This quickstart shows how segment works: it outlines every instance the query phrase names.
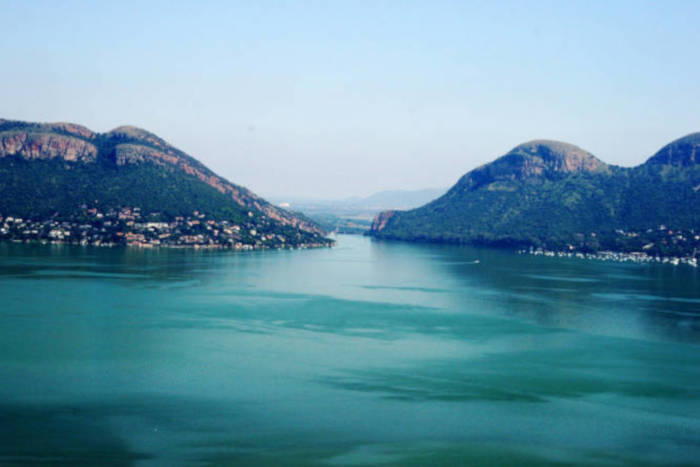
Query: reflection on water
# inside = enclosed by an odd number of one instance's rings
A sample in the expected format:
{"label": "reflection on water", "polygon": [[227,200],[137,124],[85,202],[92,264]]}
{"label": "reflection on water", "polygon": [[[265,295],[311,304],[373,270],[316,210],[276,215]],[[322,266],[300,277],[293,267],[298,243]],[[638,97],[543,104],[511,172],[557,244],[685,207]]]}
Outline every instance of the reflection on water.
{"label": "reflection on water", "polygon": [[356,465],[575,464],[694,464],[700,457],[700,272],[687,266],[621,264],[524,256],[493,250],[377,242],[359,237],[342,237],[332,250],[233,253],[168,250],[105,249],[12,244],[0,244],[0,295],[3,301],[0,335],[0,463],[105,464]]}

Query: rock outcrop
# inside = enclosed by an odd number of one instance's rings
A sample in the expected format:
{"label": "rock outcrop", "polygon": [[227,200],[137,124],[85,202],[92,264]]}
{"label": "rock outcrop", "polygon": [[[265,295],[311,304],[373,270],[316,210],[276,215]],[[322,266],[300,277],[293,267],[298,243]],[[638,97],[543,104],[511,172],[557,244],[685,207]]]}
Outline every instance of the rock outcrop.
{"label": "rock outcrop", "polygon": [[27,159],[52,159],[57,158],[72,162],[92,162],[96,160],[98,151],[94,144],[79,138],[53,133],[39,133],[23,131],[8,131],[0,133],[0,158],[10,156],[17,155]]}
{"label": "rock outcrop", "polygon": [[393,209],[388,211],[384,211],[378,214],[374,219],[371,226],[370,230],[373,232],[381,232],[386,226],[389,221],[396,213]]}

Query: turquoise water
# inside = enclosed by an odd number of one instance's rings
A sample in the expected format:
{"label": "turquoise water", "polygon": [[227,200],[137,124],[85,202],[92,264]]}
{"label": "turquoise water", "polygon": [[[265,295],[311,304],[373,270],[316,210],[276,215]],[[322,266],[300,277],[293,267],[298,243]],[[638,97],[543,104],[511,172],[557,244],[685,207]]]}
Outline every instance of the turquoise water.
{"label": "turquoise water", "polygon": [[0,245],[0,382],[0,463],[183,465],[506,465],[589,464],[594,465],[699,464],[700,452],[700,271],[685,266],[621,264],[524,256],[493,250],[380,242],[344,235],[333,249],[239,253],[89,248],[10,244]]}

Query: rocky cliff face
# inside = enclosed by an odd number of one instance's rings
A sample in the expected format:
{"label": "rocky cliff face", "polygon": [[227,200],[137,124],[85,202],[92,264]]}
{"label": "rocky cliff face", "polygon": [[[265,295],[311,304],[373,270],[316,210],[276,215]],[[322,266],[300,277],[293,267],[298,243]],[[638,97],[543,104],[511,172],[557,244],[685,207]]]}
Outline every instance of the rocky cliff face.
{"label": "rocky cliff face", "polygon": [[609,166],[579,147],[566,143],[547,140],[534,140],[520,145],[514,148],[506,154],[493,162],[480,167],[470,172],[463,177],[458,184],[463,190],[473,190],[500,181],[500,185],[493,185],[493,189],[508,189],[508,182],[523,181],[534,183],[538,183],[548,180],[555,180],[576,173],[588,172],[592,173],[609,171]]}
{"label": "rocky cliff face", "polygon": [[588,152],[576,146],[566,143],[548,140],[536,140],[519,145],[508,153],[505,157],[515,161],[522,161],[520,173],[522,177],[544,174],[548,172],[573,173],[578,172],[594,172],[607,169],[607,165]]}
{"label": "rocky cliff face", "polygon": [[75,137],[50,133],[37,133],[25,131],[8,131],[0,133],[0,158],[9,156],[18,155],[26,159],[53,159],[57,158],[72,162],[92,162],[96,160],[98,151],[94,144]]}
{"label": "rocky cliff face", "polygon": [[388,211],[384,211],[378,214],[373,221],[370,228],[370,231],[375,232],[381,232],[387,225],[388,221],[397,213],[393,209]]}

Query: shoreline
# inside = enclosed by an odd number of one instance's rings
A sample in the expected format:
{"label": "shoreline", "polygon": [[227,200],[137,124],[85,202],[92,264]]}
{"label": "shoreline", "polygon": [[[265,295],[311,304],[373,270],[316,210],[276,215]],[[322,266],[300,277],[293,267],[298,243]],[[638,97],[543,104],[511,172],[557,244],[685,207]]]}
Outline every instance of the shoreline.
{"label": "shoreline", "polygon": [[675,266],[683,264],[696,268],[698,267],[698,259],[692,256],[684,256],[680,257],[674,256],[652,256],[642,252],[631,252],[627,253],[623,252],[605,251],[594,253],[571,252],[530,248],[530,249],[522,249],[517,251],[518,254],[525,254],[535,256],[540,256],[564,258],[571,258],[592,260],[617,262],[621,263],[630,262],[641,264],[650,263],[669,264]]}
{"label": "shoreline", "polygon": [[12,243],[16,244],[41,245],[83,247],[108,248],[117,248],[151,250],[157,249],[190,250],[210,250],[233,251],[237,252],[242,251],[287,250],[299,250],[323,248],[331,248],[336,245],[336,241],[332,240],[327,243],[306,243],[292,246],[292,245],[275,246],[242,244],[243,245],[228,246],[217,244],[171,244],[163,243],[158,245],[149,243],[129,243],[125,244],[105,242],[106,243],[94,243],[68,242],[57,240],[31,239],[0,239],[0,245]]}

